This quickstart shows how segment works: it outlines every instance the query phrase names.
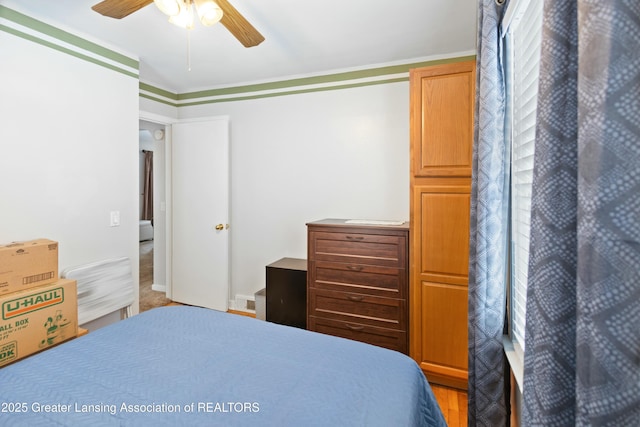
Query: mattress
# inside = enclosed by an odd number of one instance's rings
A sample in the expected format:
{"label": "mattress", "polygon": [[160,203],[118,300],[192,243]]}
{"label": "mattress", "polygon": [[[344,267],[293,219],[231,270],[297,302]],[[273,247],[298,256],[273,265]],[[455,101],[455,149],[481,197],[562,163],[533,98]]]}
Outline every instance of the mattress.
{"label": "mattress", "polygon": [[4,425],[29,426],[216,426],[447,426],[422,371],[413,360],[400,353],[362,343],[203,308],[175,306],[154,309],[111,325],[0,369],[0,419]]}

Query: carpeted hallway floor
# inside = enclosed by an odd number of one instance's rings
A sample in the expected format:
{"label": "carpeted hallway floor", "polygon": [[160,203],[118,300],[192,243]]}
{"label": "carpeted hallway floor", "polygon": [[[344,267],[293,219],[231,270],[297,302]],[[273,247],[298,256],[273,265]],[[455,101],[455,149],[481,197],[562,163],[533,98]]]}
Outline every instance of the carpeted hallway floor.
{"label": "carpeted hallway floor", "polygon": [[166,298],[164,292],[160,292],[152,290],[153,276],[153,240],[140,242],[140,270],[139,274],[140,302],[139,311],[142,312],[156,307],[163,306],[171,302],[172,301]]}

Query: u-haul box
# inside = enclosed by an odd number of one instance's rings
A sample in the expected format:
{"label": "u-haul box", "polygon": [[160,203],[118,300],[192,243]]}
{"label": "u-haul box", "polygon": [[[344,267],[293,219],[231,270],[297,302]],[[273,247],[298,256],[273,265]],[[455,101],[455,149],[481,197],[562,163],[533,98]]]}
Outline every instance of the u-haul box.
{"label": "u-haul box", "polygon": [[2,366],[72,338],[76,337],[78,328],[77,285],[75,280],[60,279],[56,282],[27,290],[0,296],[0,366]]}
{"label": "u-haul box", "polygon": [[31,288],[53,282],[58,279],[58,243],[47,238],[0,245],[0,295],[6,294]]}

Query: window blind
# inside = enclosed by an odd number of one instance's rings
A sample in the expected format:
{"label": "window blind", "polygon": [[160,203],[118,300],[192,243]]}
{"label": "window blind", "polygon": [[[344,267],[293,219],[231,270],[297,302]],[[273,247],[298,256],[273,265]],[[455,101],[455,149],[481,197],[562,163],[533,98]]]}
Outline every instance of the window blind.
{"label": "window blind", "polygon": [[519,0],[507,15],[508,20],[502,30],[505,35],[507,96],[509,106],[507,116],[508,123],[506,127],[510,132],[511,142],[511,254],[510,307],[512,340],[524,350],[526,311],[526,300],[529,254],[530,219],[535,137],[537,99],[542,20],[542,2],[535,0]]}

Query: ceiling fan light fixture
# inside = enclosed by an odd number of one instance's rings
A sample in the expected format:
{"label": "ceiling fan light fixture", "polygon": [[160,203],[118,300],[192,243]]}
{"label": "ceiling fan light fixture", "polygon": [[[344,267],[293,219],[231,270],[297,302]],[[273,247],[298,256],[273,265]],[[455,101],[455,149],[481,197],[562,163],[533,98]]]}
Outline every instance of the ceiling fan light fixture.
{"label": "ceiling fan light fixture", "polygon": [[179,1],[181,4],[181,8],[179,14],[171,16],[170,15],[169,22],[182,28],[189,29],[193,29],[194,25],[194,18],[193,9],[189,0],[185,1]]}
{"label": "ceiling fan light fixture", "polygon": [[179,0],[154,0],[154,4],[165,14],[168,16],[175,16],[179,15],[182,9],[182,2]]}
{"label": "ceiling fan light fixture", "polygon": [[201,22],[205,26],[212,26],[219,22],[223,15],[223,10],[212,0],[195,0],[196,9]]}

